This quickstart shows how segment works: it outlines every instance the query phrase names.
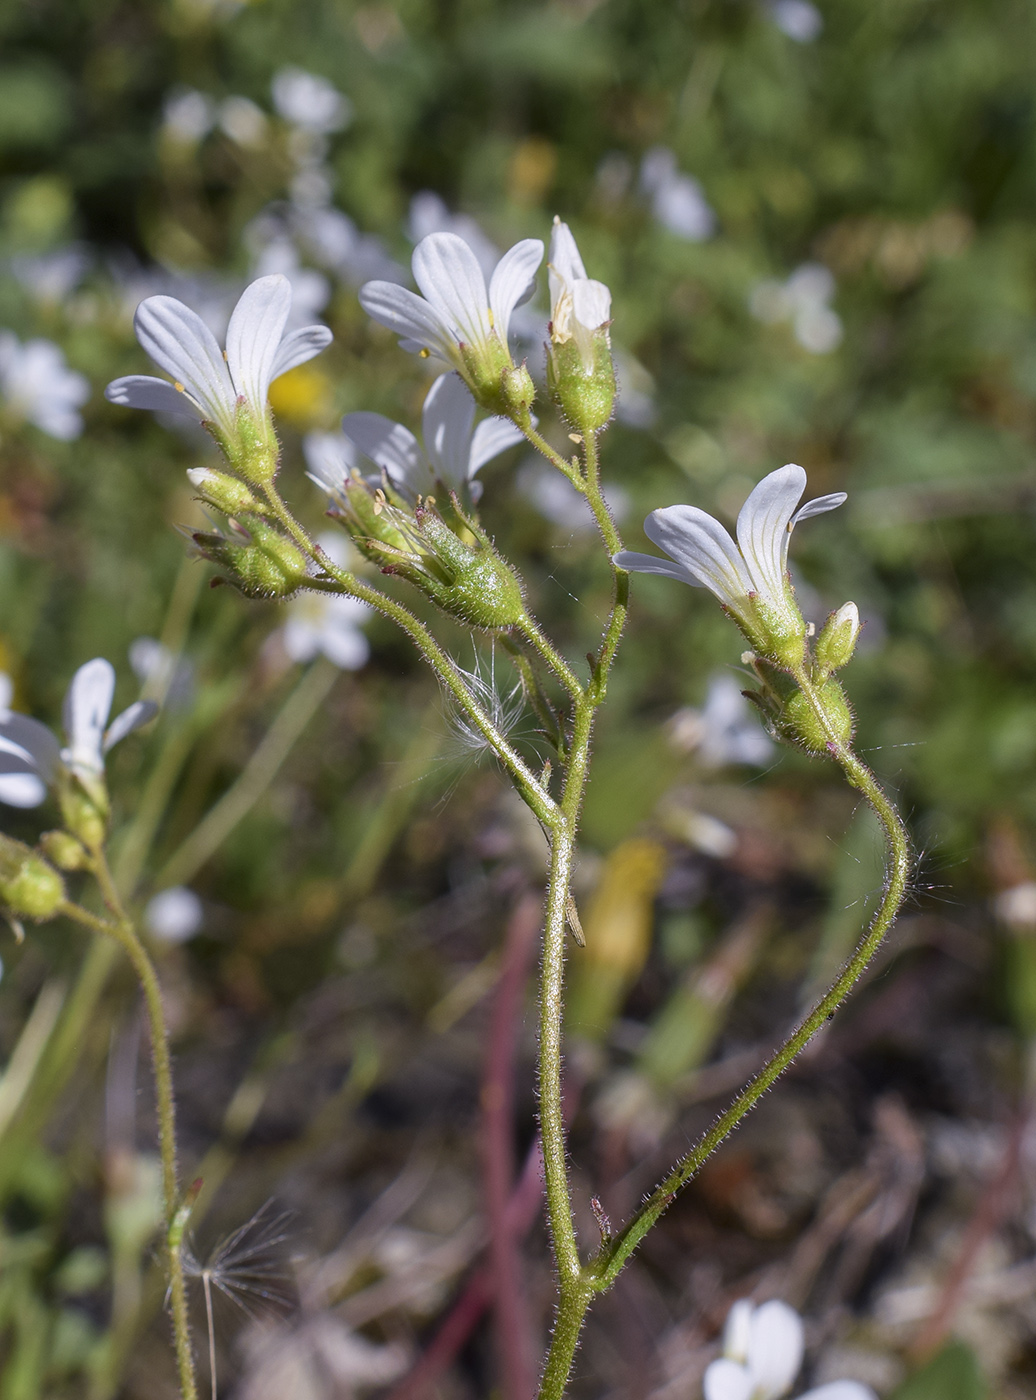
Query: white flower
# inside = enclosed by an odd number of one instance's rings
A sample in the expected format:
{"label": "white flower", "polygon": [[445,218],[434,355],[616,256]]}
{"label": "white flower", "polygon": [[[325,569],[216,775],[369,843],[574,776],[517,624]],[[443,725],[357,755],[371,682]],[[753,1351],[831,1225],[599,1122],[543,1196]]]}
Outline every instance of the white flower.
{"label": "white flower", "polygon": [[184,145],[194,145],[202,140],[212,128],[215,120],[215,106],[211,97],[195,89],[178,89],[168,95],[163,106],[163,130],[174,140]]}
{"label": "white flower", "polygon": [[37,256],[16,257],[11,260],[11,271],[17,282],[26,289],[39,301],[49,305],[56,305],[64,301],[79,284],[91,264],[91,255],[84,246],[72,244]]}
{"label": "white flower", "polygon": [[[738,1300],[730,1310],[724,1332],[722,1358],[710,1364],[703,1378],[704,1400],[776,1400],[788,1394],[801,1366],[803,1354],[803,1326],[799,1315],[785,1303],[774,1300],[755,1308],[748,1300]],[[870,1388],[854,1381],[837,1381],[812,1389],[801,1396],[799,1400],[877,1400]]]}
{"label": "white flower", "polygon": [[[527,460],[518,472],[517,483],[520,493],[545,519],[574,534],[594,532],[597,527],[592,511],[585,498],[568,480],[537,456]],[[630,504],[629,495],[620,485],[607,483],[603,485],[604,498],[614,519],[619,524],[628,513]]]}
{"label": "white flower", "polygon": [[707,240],[715,230],[716,219],[699,182],[691,176],[678,172],[675,154],[666,147],[654,147],[643,156],[640,175],[641,186],[650,198],[654,217],[666,229],[685,240],[697,242]]}
{"label": "white flower", "polygon": [[541,240],[525,239],[510,249],[498,263],[487,286],[478,261],[468,244],[454,233],[434,233],[422,239],[413,252],[412,269],[421,297],[396,284],[383,281],[368,282],[360,291],[360,303],[372,318],[399,334],[403,348],[436,356],[464,373],[467,368],[464,350],[482,360],[509,359],[507,340],[511,317],[516,306],[531,294],[531,282],[544,254]]}
{"label": "white flower", "polygon": [[469,215],[452,213],[440,196],[433,191],[425,190],[413,195],[410,206],[406,234],[415,245],[431,234],[448,233],[458,236],[470,247],[486,277],[491,277],[501,255],[498,248],[484,232],[476,220]]}
{"label": "white flower", "polygon": [[108,384],[105,397],[115,404],[194,417],[213,424],[226,439],[235,437],[238,406],[243,406],[261,423],[266,418],[268,386],[280,375],[316,356],[333,338],[328,327],[313,325],[284,334],[291,307],[291,286],[287,278],[278,274],[257,279],[243,292],[229,320],[225,355],[201,317],[182,303],[169,296],[149,297],[138,306],[134,321],[137,338],[152,360],[174,379],[173,383],[152,376],[130,375]]}
{"label": "white flower", "polygon": [[285,67],[275,74],[272,84],[272,94],[274,106],[279,115],[294,125],[319,135],[339,130],[346,126],[351,118],[352,108],[348,99],[326,79],[297,67]]}
{"label": "white flower", "polygon": [[[339,669],[358,670],[367,662],[370,652],[368,640],[360,629],[374,610],[361,600],[343,595],[318,592],[304,592],[290,602],[288,619],[281,631],[282,644],[289,657],[296,662],[309,662],[320,652]],[[339,567],[352,568],[356,560],[345,536],[339,532],[325,532],[317,538],[320,546]]]}
{"label": "white flower", "polygon": [[331,296],[331,284],[323,273],[301,266],[298,250],[290,237],[283,234],[272,238],[257,251],[253,265],[253,276],[260,277],[280,273],[291,283],[292,298],[291,311],[288,324],[294,326],[307,321],[323,312]]}
{"label": "white flower", "polygon": [[842,339],[843,331],[841,320],[829,305],[835,291],[835,282],[830,270],[818,262],[800,265],[784,282],[768,279],[757,284],[750,293],[749,306],[754,317],[766,323],[791,322],[796,338],[803,347],[814,354],[825,354],[835,349]]}
{"label": "white flower", "polygon": [[788,37],[799,43],[810,43],[818,37],[823,28],[823,18],[818,8],[807,0],[772,0],[768,8],[773,23]]}
{"label": "white flower", "polygon": [[263,145],[267,135],[268,122],[266,116],[256,103],[241,95],[231,95],[220,104],[218,118],[220,128],[235,144],[247,148],[257,148]]}
{"label": "white flower", "polygon": [[847,498],[843,491],[818,498],[795,510],[807,483],[803,468],[791,463],[767,475],[751,492],[738,515],[736,545],[726,529],[703,510],[686,504],[652,511],[644,523],[645,534],[669,556],[670,560],[624,550],[615,556],[615,564],[630,571],[660,574],[710,589],[754,640],[772,632],[799,632],[803,626],[787,580],[787,556],[791,531],[799,521],[840,506]]}
{"label": "white flower", "polygon": [[551,337],[554,343],[563,344],[574,338],[584,367],[588,373],[594,368],[593,334],[608,327],[611,308],[611,292],[605,284],[588,278],[574,238],[568,226],[555,217],[549,250],[548,271],[551,306]]}
{"label": "white flower", "polygon": [[491,417],[474,426],[475,404],[462,379],[453,372],[438,376],[426,395],[422,413],[423,446],[407,428],[379,414],[365,411],[345,415],[342,425],[344,436],[351,444],[387,473],[395,485],[411,496],[433,493],[437,482],[459,495],[466,485],[476,500],[481,493],[473,479],[482,466],[523,439],[520,431],[504,418]]}
{"label": "white flower", "polygon": [[187,941],[197,933],[201,927],[203,918],[203,906],[197,894],[183,886],[176,886],[162,891],[150,900],[144,910],[144,923],[149,933],[155,938],[163,942],[176,943]]}
{"label": "white flower", "polygon": [[[137,701],[120,714],[111,725],[107,725],[115,688],[115,674],[110,662],[97,657],[77,670],[64,700],[63,717],[67,746],[61,750],[50,728],[31,718],[9,711],[0,712],[0,800],[16,806],[35,806],[42,800],[45,787],[55,783],[63,770],[89,784],[103,778],[105,754],[119,741],[154,717],[158,706],[146,701]],[[27,776],[35,779],[35,786],[24,781]],[[36,793],[36,801],[24,800]],[[11,794],[23,798],[11,802]]]}
{"label": "white flower", "polygon": [[42,338],[32,339],[22,344],[11,331],[0,331],[0,394],[17,417],[27,420],[51,436],[68,442],[82,433],[83,421],[78,409],[88,399],[90,392],[89,382],[85,376],[68,368],[61,350],[56,344]]}
{"label": "white flower", "polygon": [[716,768],[732,764],[744,764],[762,767],[770,761],[775,746],[760,725],[758,711],[745,698],[737,681],[727,673],[721,672],[710,677],[704,706],[699,710],[688,707],[677,712],[669,723],[669,733],[676,747],[686,752],[696,752],[705,767]]}

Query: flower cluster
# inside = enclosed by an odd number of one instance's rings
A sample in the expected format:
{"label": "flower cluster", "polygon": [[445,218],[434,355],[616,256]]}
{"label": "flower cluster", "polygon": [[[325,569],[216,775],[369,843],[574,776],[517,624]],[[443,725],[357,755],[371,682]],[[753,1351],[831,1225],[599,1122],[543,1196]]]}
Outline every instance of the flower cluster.
{"label": "flower cluster", "polygon": [[[778,1400],[789,1393],[802,1364],[804,1347],[802,1320],[792,1308],[776,1299],[755,1308],[748,1300],[739,1300],[730,1310],[724,1332],[722,1358],[711,1363],[705,1373],[703,1384],[705,1400]],[[798,1400],[877,1400],[870,1388],[855,1381],[841,1380],[819,1386],[803,1394]]]}

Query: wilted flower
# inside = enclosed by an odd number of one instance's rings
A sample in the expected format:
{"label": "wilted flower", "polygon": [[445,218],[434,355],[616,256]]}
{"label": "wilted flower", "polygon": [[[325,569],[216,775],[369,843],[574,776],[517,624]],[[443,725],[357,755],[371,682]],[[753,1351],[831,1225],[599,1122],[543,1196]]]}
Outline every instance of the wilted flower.
{"label": "wilted flower", "polygon": [[38,338],[21,343],[11,331],[0,331],[0,396],[4,400],[6,413],[16,420],[22,419],[32,423],[51,436],[64,441],[73,440],[82,432],[83,420],[78,410],[89,397],[90,387],[86,376],[68,368],[62,350],[50,340]]}
{"label": "wilted flower", "polygon": [[297,67],[285,67],[275,74],[272,84],[272,94],[274,106],[279,115],[292,124],[312,133],[322,135],[345,128],[351,118],[352,108],[347,98],[326,79]]}
{"label": "wilted flower", "polygon": [[650,200],[654,217],[666,229],[685,240],[697,242],[709,239],[715,230],[715,215],[697,179],[678,171],[675,154],[666,147],[654,147],[646,153],[641,163],[640,184]]}
{"label": "wilted flower", "polygon": [[150,900],[144,909],[144,924],[150,934],[159,941],[170,943],[185,942],[194,936],[201,928],[203,917],[203,907],[200,899],[193,891],[183,886],[177,886],[161,891]]}
{"label": "wilted flower", "polygon": [[751,641],[764,655],[778,654],[786,643],[800,650],[806,631],[787,577],[787,555],[791,531],[799,521],[840,506],[847,497],[843,492],[823,496],[795,510],[807,482],[802,467],[791,463],[767,475],[751,492],[737,518],[737,545],[719,522],[698,507],[678,505],[653,511],[644,522],[645,534],[670,556],[670,560],[624,550],[615,556],[617,566],[633,571],[665,575],[695,586],[707,586],[737,621]]}
{"label": "wilted flower", "polygon": [[790,321],[796,338],[803,347],[814,354],[825,354],[835,349],[842,339],[843,331],[841,320],[829,304],[835,290],[835,282],[830,270],[818,262],[800,265],[784,282],[769,279],[758,283],[752,291],[749,301],[750,310],[757,319],[769,324]]}
{"label": "wilted flower", "polygon": [[[748,1300],[738,1300],[729,1312],[724,1332],[722,1358],[711,1363],[703,1378],[704,1400],[776,1400],[788,1394],[803,1361],[803,1323],[794,1309],[776,1299],[755,1308]],[[809,1390],[799,1400],[877,1400],[870,1388],[857,1382],[844,1380],[831,1383]]]}
{"label": "wilted flower", "polygon": [[311,359],[328,345],[333,336],[327,326],[311,325],[285,334],[292,298],[290,281],[277,273],[254,281],[243,293],[230,317],[225,354],[202,319],[184,304],[168,296],[151,297],[139,304],[134,321],[138,340],[157,365],[173,377],[174,383],[151,376],[131,375],[110,382],[105,396],[115,404],[196,417],[209,426],[232,462],[244,475],[269,479],[276,466],[276,441],[266,400],[272,380]]}
{"label": "wilted flower", "polygon": [[[107,725],[115,688],[115,671],[108,661],[97,657],[77,670],[64,700],[63,718],[67,744],[62,750],[50,728],[29,717],[6,710],[0,714],[0,800],[19,806],[33,806],[43,799],[45,786],[56,785],[64,771],[91,787],[103,779],[105,754],[119,741],[154,717],[158,707],[151,702],[137,701],[120,714],[111,725]],[[36,779],[36,789],[24,782],[25,777]],[[22,795],[21,801],[9,802],[9,795]],[[36,801],[27,801],[33,790],[38,793]],[[17,777],[22,783],[10,782]]]}
{"label": "wilted flower", "polygon": [[411,498],[434,492],[438,484],[459,495],[466,486],[475,500],[481,493],[481,483],[474,483],[475,474],[488,462],[523,439],[521,434],[508,420],[493,416],[474,426],[475,403],[460,377],[453,372],[436,378],[426,396],[422,413],[423,446],[407,428],[379,414],[368,412],[347,413],[342,424],[345,439],[387,473],[392,482]]}

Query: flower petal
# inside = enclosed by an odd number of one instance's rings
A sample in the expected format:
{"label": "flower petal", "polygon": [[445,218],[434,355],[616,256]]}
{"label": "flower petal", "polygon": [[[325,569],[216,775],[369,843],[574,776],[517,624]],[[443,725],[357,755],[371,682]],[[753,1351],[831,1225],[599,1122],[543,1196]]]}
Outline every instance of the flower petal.
{"label": "flower petal", "polygon": [[481,467],[503,452],[523,441],[523,434],[510,421],[500,417],[492,417],[484,420],[476,427],[472,437],[467,474],[470,479],[479,471]]}
{"label": "flower petal", "polygon": [[70,745],[61,755],[73,770],[81,769],[91,773],[103,773],[102,739],[113,699],[115,684],[115,669],[104,658],[96,658],[77,669],[65,698],[63,713],[64,728]]}
{"label": "flower petal", "polygon": [[330,493],[340,492],[356,463],[356,455],[352,444],[340,433],[328,433],[310,432],[303,439],[303,451],[309,471],[309,477]]}
{"label": "flower petal", "polygon": [[[324,655],[341,670],[357,670],[363,667],[370,655],[370,645],[367,638],[354,622],[344,615],[339,615],[337,611],[330,614],[320,638],[320,645]],[[358,600],[344,599],[340,601],[352,603]]]}
{"label": "flower petal", "polygon": [[283,338],[275,356],[271,374],[271,381],[315,357],[331,343],[334,336],[328,327],[321,325],[312,325],[294,331]]}
{"label": "flower petal", "polygon": [[855,1381],[843,1380],[829,1383],[810,1390],[800,1397],[800,1400],[878,1400],[875,1392],[868,1386]]}
{"label": "flower petal", "polygon": [[345,438],[398,482],[416,487],[420,480],[420,475],[426,468],[425,458],[417,439],[403,426],[377,413],[364,411],[348,414],[343,418],[342,427]]}
{"label": "flower petal", "polygon": [[725,605],[735,606],[753,591],[753,583],[745,564],[727,530],[717,521],[699,508],[687,505],[678,505],[653,511],[646,519],[643,529],[649,538],[711,590]]}
{"label": "flower petal", "polygon": [[[617,567],[632,572],[640,572],[669,577],[696,587],[705,586],[701,580],[681,565],[653,555],[624,550],[617,553],[612,557],[612,561]],[[577,502],[583,504],[582,499],[577,497]]]}
{"label": "flower petal", "polygon": [[540,240],[528,239],[520,242],[506,252],[492,275],[489,291],[489,300],[494,328],[506,345],[511,315],[516,307],[531,296],[534,276],[543,258],[544,246]]}
{"label": "flower petal", "polygon": [[46,796],[46,786],[40,778],[32,773],[2,773],[0,777],[0,802],[15,808],[29,809],[40,805]]}
{"label": "flower petal", "polygon": [[747,1370],[734,1361],[724,1358],[713,1362],[707,1368],[703,1377],[703,1391],[705,1400],[752,1400],[752,1381]]}
{"label": "flower petal", "polygon": [[456,344],[452,326],[444,324],[443,318],[429,303],[406,288],[387,281],[372,281],[365,284],[359,292],[359,300],[364,309],[373,319],[403,337],[403,348],[414,350],[426,350],[451,364],[456,352]]}
{"label": "flower petal", "polygon": [[109,727],[103,738],[103,750],[105,754],[130,733],[148,723],[157,715],[159,707],[155,702],[138,700],[121,713]]}
{"label": "flower petal", "polygon": [[151,376],[134,375],[119,378],[109,383],[105,390],[105,398],[113,404],[140,409],[177,414],[196,419],[201,415],[201,411],[189,396],[167,381]]}
{"label": "flower petal", "polygon": [[458,374],[449,372],[435,379],[426,396],[422,413],[422,429],[425,453],[435,477],[454,490],[459,491],[469,475],[469,464],[475,408],[474,400]]}
{"label": "flower petal", "polygon": [[[743,1363],[747,1359],[751,1334],[751,1320],[755,1306],[747,1299],[740,1299],[733,1304],[726,1319],[723,1336],[723,1352],[726,1357]],[[740,717],[746,704],[741,694],[741,689],[732,677],[722,674],[710,683],[705,713],[708,718],[711,705],[723,711],[724,717],[721,722],[725,726]]]}
{"label": "flower petal", "polygon": [[267,396],[284,329],[290,312],[292,296],[291,282],[282,273],[275,273],[255,280],[245,289],[231,316],[227,332],[227,361],[237,394],[243,395],[256,414],[265,415]]}
{"label": "flower petal", "polygon": [[412,263],[414,277],[426,300],[455,332],[460,341],[474,345],[484,344],[492,328],[489,313],[490,302],[481,268],[470,246],[456,234],[434,233],[421,240],[414,252]]}
{"label": "flower petal", "polygon": [[806,474],[799,465],[789,464],[770,473],[760,481],[747,498],[739,514],[737,524],[737,541],[752,578],[754,588],[766,600],[777,606],[782,606],[786,595],[785,573],[790,527],[795,510],[806,486]]}
{"label": "flower petal", "polygon": [[23,771],[23,766],[34,768],[45,782],[51,782],[60,759],[59,745],[52,731],[40,722],[22,714],[8,712],[0,720],[0,772],[14,772]]}
{"label": "flower petal", "polygon": [[302,663],[312,660],[320,649],[321,633],[308,619],[296,616],[289,616],[281,632],[281,637],[285,652],[293,662]]}
{"label": "flower petal", "polygon": [[761,1400],[776,1400],[789,1390],[801,1366],[804,1346],[802,1321],[797,1312],[780,1300],[772,1300],[756,1309],[751,1317],[748,1359],[754,1394]]}
{"label": "flower petal", "polygon": [[568,225],[555,216],[551,234],[548,258],[548,272],[551,283],[551,302],[555,301],[554,288],[555,277],[570,284],[578,279],[585,279],[587,275],[573,235]]}
{"label": "flower petal", "polygon": [[837,492],[820,497],[808,502],[797,511],[791,522],[792,528],[803,520],[839,508],[847,499],[847,492]]}
{"label": "flower petal", "polygon": [[599,329],[609,321],[611,312],[611,291],[606,285],[598,281],[587,279],[575,283],[572,290],[573,302],[573,314],[576,321],[591,330]]}
{"label": "flower petal", "polygon": [[203,418],[229,424],[235,400],[234,386],[222,353],[212,333],[197,314],[171,296],[153,296],[138,305],[134,320],[135,331],[140,344],[155,363],[179,382],[197,403]]}

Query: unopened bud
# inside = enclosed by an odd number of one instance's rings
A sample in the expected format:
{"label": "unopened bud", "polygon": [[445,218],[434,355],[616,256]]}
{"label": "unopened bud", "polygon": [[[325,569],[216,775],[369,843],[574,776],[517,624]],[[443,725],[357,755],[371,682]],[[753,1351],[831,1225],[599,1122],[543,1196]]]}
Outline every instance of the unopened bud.
{"label": "unopened bud", "polygon": [[585,334],[591,358],[588,365],[579,341],[574,337],[563,342],[555,342],[549,347],[547,367],[549,391],[568,423],[581,432],[597,431],[606,426],[612,416],[616,390],[614,367],[607,328],[601,328]]}
{"label": "unopened bud", "polygon": [[469,546],[455,534],[436,511],[427,509],[417,511],[416,518],[422,544],[428,548],[432,569],[423,569],[419,577],[407,575],[445,610],[467,623],[486,630],[498,630],[514,626],[525,614],[523,591],[519,580],[482,531],[473,534],[474,544]]}
{"label": "unopened bud", "polygon": [[249,512],[262,513],[264,509],[263,505],[245,483],[227,473],[217,471],[207,468],[194,468],[187,471],[188,479],[205,501],[226,515],[236,515]]}
{"label": "unopened bud", "polygon": [[829,673],[845,666],[852,658],[860,631],[861,624],[857,604],[848,602],[831,614],[815,642],[814,655],[817,664],[823,672]]}
{"label": "unopened bud", "polygon": [[39,846],[45,856],[53,865],[66,872],[78,871],[87,868],[89,864],[89,854],[81,842],[67,831],[55,830],[43,834],[40,839]]}
{"label": "unopened bud", "polygon": [[58,797],[64,827],[90,851],[103,845],[107,835],[109,808],[103,778],[88,779],[83,776],[64,773],[59,784]]}
{"label": "unopened bud", "polygon": [[815,698],[818,708],[799,690],[785,702],[776,726],[781,736],[812,754],[828,753],[831,745],[846,746],[851,742],[854,730],[854,721],[847,697],[839,682],[832,677],[816,690]]}
{"label": "unopened bud", "polygon": [[307,561],[301,550],[273,527],[250,516],[246,529],[232,521],[233,537],[215,533],[196,532],[191,537],[201,555],[226,569],[231,576],[229,581],[250,598],[283,598],[296,592],[308,578]]}
{"label": "unopened bud", "polygon": [[0,835],[0,902],[11,915],[42,921],[53,917],[65,901],[65,889],[60,875],[38,854],[22,843]]}
{"label": "unopened bud", "polygon": [[527,425],[530,420],[530,412],[535,399],[535,386],[524,361],[519,367],[511,363],[504,371],[501,380],[500,407],[493,411],[507,417],[519,425]]}

